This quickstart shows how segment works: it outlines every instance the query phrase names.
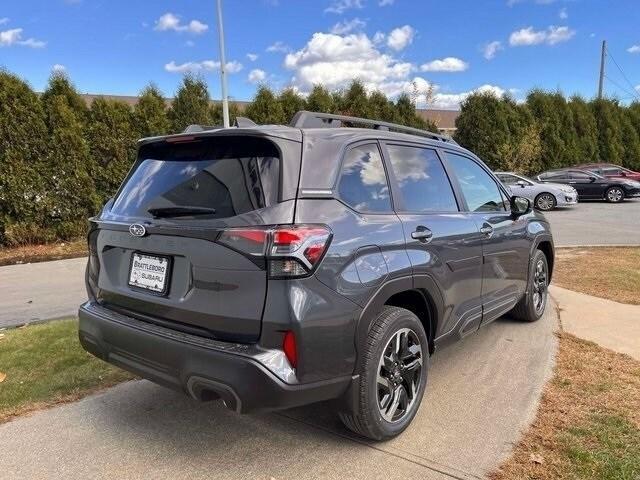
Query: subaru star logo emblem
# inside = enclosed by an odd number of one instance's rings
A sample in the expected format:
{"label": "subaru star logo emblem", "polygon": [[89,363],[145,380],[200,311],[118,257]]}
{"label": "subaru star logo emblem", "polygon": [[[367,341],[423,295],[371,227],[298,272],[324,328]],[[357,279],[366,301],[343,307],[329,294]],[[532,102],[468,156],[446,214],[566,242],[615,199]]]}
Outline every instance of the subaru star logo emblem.
{"label": "subaru star logo emblem", "polygon": [[141,237],[145,235],[146,234],[146,230],[144,226],[140,224],[133,224],[129,226],[129,231],[132,236]]}

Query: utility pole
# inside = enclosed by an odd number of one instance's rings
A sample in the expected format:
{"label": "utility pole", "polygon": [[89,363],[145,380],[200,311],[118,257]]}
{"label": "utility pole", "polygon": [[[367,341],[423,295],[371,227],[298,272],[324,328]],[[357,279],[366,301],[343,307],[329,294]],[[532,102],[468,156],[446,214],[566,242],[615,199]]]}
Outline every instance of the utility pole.
{"label": "utility pole", "polygon": [[606,39],[602,43],[601,58],[598,93],[598,99],[601,99],[603,95],[603,87],[605,71],[606,48]]}
{"label": "utility pole", "polygon": [[221,88],[222,92],[223,128],[229,128],[229,119],[228,98],[227,89],[226,66],[224,35],[222,13],[222,0],[217,0],[217,18],[219,39],[220,55]]}

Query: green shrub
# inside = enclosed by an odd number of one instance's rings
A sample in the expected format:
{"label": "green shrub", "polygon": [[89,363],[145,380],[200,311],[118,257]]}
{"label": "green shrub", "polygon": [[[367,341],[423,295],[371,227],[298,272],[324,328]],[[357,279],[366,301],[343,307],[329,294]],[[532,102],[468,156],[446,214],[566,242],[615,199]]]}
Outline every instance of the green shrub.
{"label": "green shrub", "polygon": [[7,246],[18,246],[36,244],[49,243],[55,241],[57,238],[55,232],[37,223],[26,221],[5,225],[4,234],[4,241]]}

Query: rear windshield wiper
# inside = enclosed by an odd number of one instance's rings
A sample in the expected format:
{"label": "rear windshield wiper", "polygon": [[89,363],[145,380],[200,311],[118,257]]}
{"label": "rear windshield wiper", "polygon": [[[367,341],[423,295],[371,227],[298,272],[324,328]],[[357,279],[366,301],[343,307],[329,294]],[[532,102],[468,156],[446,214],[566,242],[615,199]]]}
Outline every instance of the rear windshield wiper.
{"label": "rear windshield wiper", "polygon": [[206,215],[216,214],[216,209],[204,207],[162,207],[158,208],[151,208],[146,210],[156,218],[179,217],[183,216]]}

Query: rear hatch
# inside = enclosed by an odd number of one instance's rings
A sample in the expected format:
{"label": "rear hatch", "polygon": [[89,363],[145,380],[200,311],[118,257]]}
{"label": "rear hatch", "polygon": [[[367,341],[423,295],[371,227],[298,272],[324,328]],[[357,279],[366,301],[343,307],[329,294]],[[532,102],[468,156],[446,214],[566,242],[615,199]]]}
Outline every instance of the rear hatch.
{"label": "rear hatch", "polygon": [[[260,334],[261,320],[267,288],[267,274],[263,262],[218,242],[220,234],[231,227],[260,226],[293,223],[295,195],[282,185],[296,184],[299,167],[300,147],[298,141],[247,135],[208,135],[204,136],[170,137],[141,146],[137,160],[113,201],[108,203],[99,218],[94,220],[89,238],[91,257],[89,271],[91,294],[104,306],[141,319],[183,331],[217,339],[244,342],[255,342]],[[283,166],[286,162],[296,175],[296,179],[283,178]]]}

